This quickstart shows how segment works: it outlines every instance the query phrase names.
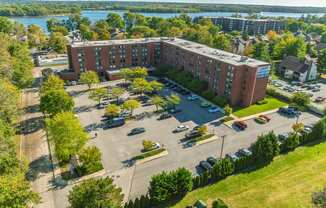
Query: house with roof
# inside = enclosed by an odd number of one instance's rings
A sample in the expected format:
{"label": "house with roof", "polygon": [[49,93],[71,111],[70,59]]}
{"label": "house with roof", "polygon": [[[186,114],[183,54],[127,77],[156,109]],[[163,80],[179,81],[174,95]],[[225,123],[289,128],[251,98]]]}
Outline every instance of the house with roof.
{"label": "house with roof", "polygon": [[318,75],[317,68],[317,59],[306,57],[302,62],[299,58],[292,56],[288,56],[284,58],[279,66],[278,70],[279,72],[284,78],[298,81],[303,82],[314,80],[316,79]]}

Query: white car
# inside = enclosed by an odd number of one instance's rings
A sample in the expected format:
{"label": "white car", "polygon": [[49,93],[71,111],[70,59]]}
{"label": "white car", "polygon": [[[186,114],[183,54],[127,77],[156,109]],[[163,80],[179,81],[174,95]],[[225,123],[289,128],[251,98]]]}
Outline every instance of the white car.
{"label": "white car", "polygon": [[195,95],[191,95],[187,97],[187,100],[194,101],[194,100],[198,100],[199,98],[199,96]]}
{"label": "white car", "polygon": [[177,127],[172,131],[175,133],[177,133],[188,130],[190,128],[186,125],[181,125]]}

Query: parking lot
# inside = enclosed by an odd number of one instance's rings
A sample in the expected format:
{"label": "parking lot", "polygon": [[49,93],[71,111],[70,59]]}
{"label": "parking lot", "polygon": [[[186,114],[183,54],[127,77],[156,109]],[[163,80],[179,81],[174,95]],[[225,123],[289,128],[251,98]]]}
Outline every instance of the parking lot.
{"label": "parking lot", "polygon": [[[135,110],[133,114],[139,114],[143,112],[149,112],[150,116],[144,118],[140,120],[133,120],[127,121],[125,125],[120,127],[108,129],[103,128],[103,121],[104,109],[96,109],[96,103],[88,98],[88,92],[79,92],[77,85],[67,91],[74,90],[73,94],[76,107],[76,112],[83,126],[92,134],[95,130],[99,136],[89,141],[100,149],[102,153],[102,160],[105,170],[112,174],[117,173],[116,177],[123,178],[125,184],[121,184],[123,191],[129,198],[133,198],[142,194],[146,193],[151,176],[158,173],[175,169],[179,167],[185,167],[197,174],[196,167],[200,161],[205,159],[210,156],[218,157],[220,153],[222,144],[221,139],[205,144],[197,146],[185,148],[181,141],[185,133],[173,133],[172,131],[181,124],[187,125],[191,128],[198,125],[207,125],[210,133],[214,133],[218,136],[226,135],[225,140],[223,154],[235,152],[241,148],[248,147],[256,140],[257,136],[268,132],[272,130],[276,133],[284,133],[290,131],[293,124],[297,118],[290,118],[274,113],[268,115],[272,120],[266,124],[258,124],[252,118],[246,121],[248,128],[244,131],[232,128],[218,122],[223,115],[220,113],[208,113],[207,108],[200,107],[201,100],[188,101],[186,96],[180,95],[181,101],[177,108],[182,109],[182,112],[174,114],[172,118],[159,121],[157,119],[159,115],[150,113],[155,110],[155,106],[151,106],[141,107]],[[143,139],[155,141],[163,145],[168,151],[168,155],[142,164],[130,166],[130,159],[135,156],[141,153]],[[309,113],[302,113],[298,120],[306,124],[313,124],[320,118]],[[128,136],[130,130],[137,127],[144,127],[146,132],[138,135]],[[166,88],[162,90],[162,94],[167,95],[174,91]],[[122,173],[121,170],[127,170]]]}

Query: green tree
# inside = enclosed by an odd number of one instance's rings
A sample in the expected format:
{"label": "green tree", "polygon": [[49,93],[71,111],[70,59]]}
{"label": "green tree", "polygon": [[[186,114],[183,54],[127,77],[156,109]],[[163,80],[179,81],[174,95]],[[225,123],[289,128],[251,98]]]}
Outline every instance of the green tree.
{"label": "green tree", "polygon": [[159,107],[163,107],[166,106],[166,102],[162,97],[158,96],[154,96],[151,100],[152,100],[152,102],[155,106],[156,107],[156,111],[158,111]]}
{"label": "green tree", "polygon": [[42,94],[51,90],[64,90],[64,81],[57,76],[55,75],[50,75],[42,84],[41,91],[40,89],[41,93]]}
{"label": "green tree", "polygon": [[0,17],[0,32],[2,33],[6,33],[8,34],[12,32],[13,30],[13,21],[6,17]]}
{"label": "green tree", "polygon": [[192,190],[193,186],[193,184],[192,173],[188,170],[185,168],[178,168],[176,171],[172,172],[172,177],[174,178],[176,186],[176,191],[179,196],[183,196],[187,193]]}
{"label": "green tree", "polygon": [[318,71],[324,73],[326,73],[326,49],[322,49],[322,51],[321,49],[318,55]]}
{"label": "green tree", "polygon": [[253,57],[260,60],[269,62],[270,60],[270,56],[269,47],[267,43],[263,42],[260,42],[253,45],[253,54],[252,52]]}
{"label": "green tree", "polygon": [[68,44],[68,40],[66,38],[62,33],[58,32],[55,32],[51,34],[48,42],[48,46],[54,50],[55,52],[60,53],[65,53],[66,51],[66,45]]}
{"label": "green tree", "polygon": [[168,105],[172,105],[174,109],[177,105],[179,105],[181,101],[181,98],[176,94],[171,94],[171,95],[166,98],[166,99],[168,103]]}
{"label": "green tree", "polygon": [[325,116],[321,119],[313,126],[312,131],[308,136],[309,140],[311,141],[318,140],[326,138],[326,118]]}
{"label": "green tree", "polygon": [[15,207],[19,208],[28,207],[32,204],[34,204],[34,205],[40,201],[40,197],[34,192],[31,189],[29,182],[25,180],[25,175],[20,173],[16,173],[13,175],[1,175],[0,178],[0,207],[5,208],[10,208]]}
{"label": "green tree", "polygon": [[136,67],[136,68],[132,70],[132,79],[141,78],[145,79],[148,75],[147,69],[143,67]]}
{"label": "green tree", "polygon": [[125,82],[130,81],[131,81],[133,73],[133,71],[129,68],[122,68],[120,71],[120,73],[123,78]]}
{"label": "green tree", "polygon": [[252,148],[253,157],[258,163],[262,164],[271,162],[275,156],[279,154],[280,150],[278,143],[277,136],[272,132],[267,133],[269,134],[264,135],[260,135],[257,140],[254,144]]}
{"label": "green tree", "polygon": [[63,90],[50,90],[41,95],[40,102],[40,110],[45,114],[49,114],[47,115],[53,116],[59,113],[63,112],[72,111],[74,106],[74,102],[72,97],[66,92]]}
{"label": "green tree", "polygon": [[109,13],[107,16],[106,22],[107,21],[109,27],[113,28],[117,28],[122,29],[125,27],[125,24],[123,20],[119,14],[115,13]]}
{"label": "green tree", "polygon": [[284,35],[279,39],[276,42],[273,49],[273,55],[275,59],[279,59],[283,58],[284,55],[290,56],[291,55],[299,58],[302,59],[305,57],[307,48],[307,44],[305,43],[304,39],[300,37],[296,37],[292,34],[290,33],[288,33]]}
{"label": "green tree", "polygon": [[119,115],[121,111],[120,107],[119,106],[114,104],[111,104],[107,106],[105,110],[105,115],[111,118],[119,116]]}
{"label": "green tree", "polygon": [[198,128],[198,132],[202,133],[200,134],[202,135],[206,134],[208,131],[208,129],[206,125],[202,125]]}
{"label": "green tree", "polygon": [[94,26],[94,30],[97,34],[98,36],[98,40],[109,40],[111,37],[110,32],[110,28],[108,24],[105,20],[100,20],[96,22]]}
{"label": "green tree", "polygon": [[146,91],[151,92],[153,89],[148,81],[143,78],[135,78],[133,81],[132,86],[133,90],[142,94]]}
{"label": "green tree", "polygon": [[20,88],[24,88],[28,86],[32,83],[33,79],[32,70],[34,66],[31,60],[30,53],[30,52],[26,44],[22,43],[18,41],[11,41],[8,49],[12,57],[12,83],[16,85],[16,86]]}
{"label": "green tree", "polygon": [[310,103],[310,98],[308,94],[303,92],[296,92],[298,93],[294,93],[292,97],[291,102],[297,107],[302,110],[306,109]]}
{"label": "green tree", "polygon": [[31,25],[29,25],[27,29],[28,33],[27,32],[28,42],[29,46],[32,48],[36,47],[41,49],[45,47],[47,39],[45,34],[40,26],[33,24]]}
{"label": "green tree", "polygon": [[89,147],[83,148],[78,155],[81,163],[81,171],[85,174],[90,174],[100,170],[103,168],[101,161],[101,153],[99,149],[95,146],[91,146]]}
{"label": "green tree", "polygon": [[235,169],[235,167],[231,160],[229,158],[225,158],[220,160],[213,166],[213,176],[216,178],[225,178],[230,175],[234,173]]}
{"label": "green tree", "polygon": [[80,77],[80,81],[83,83],[87,84],[89,89],[91,89],[91,86],[94,84],[96,84],[100,82],[98,75],[95,71],[86,71],[88,72],[81,73]]}
{"label": "green tree", "polygon": [[113,87],[110,93],[110,96],[115,99],[116,99],[117,104],[119,99],[125,92],[126,91],[122,88],[118,87]]}
{"label": "green tree", "polygon": [[148,151],[152,150],[155,144],[153,141],[149,140],[143,140],[142,143],[143,147],[143,151]]}
{"label": "green tree", "polygon": [[157,36],[157,35],[156,31],[152,29],[147,26],[136,26],[134,27],[130,30],[130,34],[129,32],[131,38],[142,38],[153,37]]}
{"label": "green tree", "polygon": [[112,179],[108,177],[105,178],[93,179],[87,180],[78,185],[74,186],[72,190],[69,192],[68,199],[70,205],[69,208],[105,208],[103,207],[112,208],[119,208],[122,206],[123,196],[121,189],[115,186]]}
{"label": "green tree", "polygon": [[95,32],[91,30],[90,26],[85,24],[81,24],[79,27],[80,35],[81,33],[81,38],[85,40],[96,40],[97,38],[97,34]]}
{"label": "green tree", "polygon": [[227,35],[223,34],[220,34],[216,36],[215,37],[213,41],[213,45],[215,48],[227,51],[230,51],[231,49],[231,41],[229,37]]}
{"label": "green tree", "polygon": [[140,103],[136,100],[131,100],[133,99],[129,100],[128,100],[123,103],[122,108],[126,110],[129,110],[131,113],[132,115],[134,110],[135,109],[140,107]]}
{"label": "green tree", "polygon": [[157,91],[161,91],[164,86],[163,84],[155,80],[150,82],[149,83],[152,89]]}
{"label": "green tree", "polygon": [[293,150],[300,145],[300,137],[299,135],[295,133],[291,133],[287,139],[286,139],[282,145],[282,150],[285,151],[291,151]]}
{"label": "green tree", "polygon": [[91,99],[95,101],[99,104],[100,104],[101,99],[106,97],[108,94],[107,89],[105,88],[97,88],[95,89],[94,89],[90,92],[89,97]]}
{"label": "green tree", "polygon": [[224,111],[226,116],[230,116],[231,115],[233,111],[232,106],[231,108],[228,104],[224,107]]}
{"label": "green tree", "polygon": [[12,136],[10,132],[8,136],[8,131],[12,131],[9,126],[6,126],[4,122],[0,119],[0,175],[9,174],[16,174],[16,173],[21,171],[21,166],[20,162],[17,157],[15,144],[11,136]]}
{"label": "green tree", "polygon": [[50,140],[54,145],[55,150],[55,154],[59,161],[68,161],[72,156],[77,154],[82,148],[86,143],[89,137],[87,133],[84,130],[80,123],[79,119],[75,117],[73,113],[69,112],[64,112],[56,115],[52,118],[46,120],[46,128]]}
{"label": "green tree", "polygon": [[7,123],[11,125],[17,122],[17,121],[19,114],[19,108],[18,108],[20,100],[20,93],[16,86],[15,86],[8,81],[6,80],[0,80],[0,92],[1,90],[0,99],[0,119]]}

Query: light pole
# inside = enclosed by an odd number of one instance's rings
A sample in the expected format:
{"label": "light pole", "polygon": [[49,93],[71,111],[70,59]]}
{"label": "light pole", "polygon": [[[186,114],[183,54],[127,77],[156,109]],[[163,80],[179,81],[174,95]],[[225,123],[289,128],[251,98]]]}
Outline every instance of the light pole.
{"label": "light pole", "polygon": [[221,136],[222,140],[222,144],[220,154],[220,160],[222,157],[224,145],[224,143],[225,137],[228,135],[223,135]]}

